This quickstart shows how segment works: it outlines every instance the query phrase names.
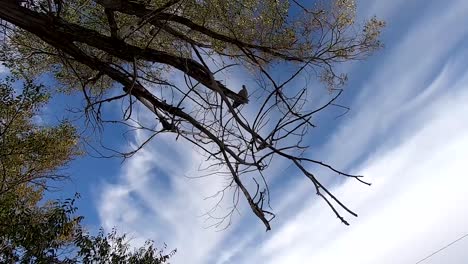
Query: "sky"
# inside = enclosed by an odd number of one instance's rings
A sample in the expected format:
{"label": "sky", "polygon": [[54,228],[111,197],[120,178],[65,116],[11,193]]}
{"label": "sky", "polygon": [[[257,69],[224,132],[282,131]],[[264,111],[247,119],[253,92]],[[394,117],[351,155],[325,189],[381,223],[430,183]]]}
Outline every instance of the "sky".
{"label": "sky", "polygon": [[[341,102],[352,108],[348,114],[338,119],[320,120],[314,131],[314,155],[322,160],[356,174],[362,174],[372,183],[370,187],[351,180],[344,181],[336,175],[325,175],[334,193],[358,214],[357,218],[346,216],[351,225],[346,227],[337,219],[323,201],[317,198],[310,181],[281,162],[277,164],[276,173],[270,174],[273,197],[272,206],[276,214],[271,231],[266,232],[260,221],[254,218],[244,204],[228,229],[221,231],[210,227],[203,213],[213,205],[213,201],[205,198],[218,190],[225,180],[217,177],[190,179],[199,174],[197,169],[202,159],[198,152],[186,143],[164,135],[154,140],[132,158],[125,161],[87,158],[78,160],[69,167],[73,175],[81,175],[66,186],[69,191],[78,191],[83,195],[79,205],[91,230],[101,226],[108,230],[116,226],[119,231],[129,233],[135,245],[152,238],[158,246],[166,243],[168,249],[177,248],[177,253],[170,263],[360,263],[416,263],[444,246],[468,233],[468,207],[466,158],[468,154],[468,66],[468,2],[464,0],[431,1],[423,0],[358,0],[359,17],[376,16],[385,20],[387,25],[383,33],[385,48],[366,60],[353,63],[345,66],[350,79]],[[420,263],[466,263],[468,256],[468,237]],[[135,133],[131,138],[111,137],[111,141],[123,147],[143,141],[144,133]],[[242,82],[237,75],[227,81],[237,84]],[[141,112],[141,118],[150,118],[149,114]]]}

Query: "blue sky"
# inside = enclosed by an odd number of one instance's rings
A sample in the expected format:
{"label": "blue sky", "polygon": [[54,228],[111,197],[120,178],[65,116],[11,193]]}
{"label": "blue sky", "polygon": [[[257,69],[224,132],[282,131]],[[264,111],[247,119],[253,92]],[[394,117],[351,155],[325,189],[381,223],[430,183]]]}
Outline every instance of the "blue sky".
{"label": "blue sky", "polygon": [[[370,188],[355,181],[344,181],[334,175],[325,172],[321,174],[343,201],[359,214],[358,218],[347,217],[352,226],[342,225],[323,202],[315,196],[313,187],[307,179],[281,162],[276,163],[270,176],[273,195],[272,206],[277,215],[272,224],[273,230],[265,233],[261,222],[254,218],[244,204],[230,227],[222,232],[210,227],[202,215],[215,201],[203,199],[221,187],[225,179],[218,177],[188,179],[199,174],[198,167],[203,157],[187,143],[175,140],[172,136],[162,135],[129,160],[83,158],[74,162],[69,168],[74,180],[64,185],[68,193],[79,191],[82,195],[79,205],[91,230],[103,225],[107,230],[115,226],[122,232],[129,232],[136,244],[151,238],[158,244],[167,243],[169,249],[178,248],[173,263],[414,263],[468,232],[468,220],[466,186],[468,182],[466,164],[468,153],[468,38],[468,2],[464,0],[427,1],[423,0],[358,0],[358,10],[361,17],[376,15],[388,22],[383,34],[385,48],[367,60],[343,65],[350,78],[341,102],[352,109],[342,118],[332,119],[340,110],[332,110],[316,120],[318,127],[311,134],[310,140],[314,147],[310,155],[351,172],[365,175],[373,184]],[[422,263],[466,263],[468,239],[462,240]],[[114,146],[125,148],[129,143],[122,138],[119,130],[106,129],[105,135]],[[53,111],[74,98],[63,98],[54,101],[44,115],[49,118],[62,115]],[[244,76],[234,74],[226,77],[226,83],[239,88]],[[130,144],[143,141],[145,133],[135,133],[129,139]],[[151,115],[142,110],[138,113],[141,118],[151,120]],[[119,113],[110,106],[106,111]]]}

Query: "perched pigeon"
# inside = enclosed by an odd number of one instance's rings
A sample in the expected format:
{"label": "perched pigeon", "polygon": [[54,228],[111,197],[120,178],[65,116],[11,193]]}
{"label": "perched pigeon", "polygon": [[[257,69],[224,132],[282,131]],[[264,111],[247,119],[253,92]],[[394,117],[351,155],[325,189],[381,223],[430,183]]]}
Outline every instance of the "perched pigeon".
{"label": "perched pigeon", "polygon": [[236,108],[240,105],[248,102],[248,92],[245,86],[246,85],[242,85],[242,89],[238,92],[238,95],[242,97],[244,99],[241,101],[234,101],[232,106],[234,107],[232,108]]}

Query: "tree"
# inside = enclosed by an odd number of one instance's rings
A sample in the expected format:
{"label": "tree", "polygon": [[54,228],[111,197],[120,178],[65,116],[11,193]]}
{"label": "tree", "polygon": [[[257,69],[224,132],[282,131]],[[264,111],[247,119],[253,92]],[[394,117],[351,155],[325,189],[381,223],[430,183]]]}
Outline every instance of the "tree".
{"label": "tree", "polygon": [[16,257],[17,247],[25,251],[25,260],[29,254],[39,256],[43,253],[45,248],[49,249],[62,242],[58,235],[58,229],[68,229],[74,222],[54,217],[58,216],[56,208],[50,204],[39,207],[38,204],[43,197],[43,193],[48,187],[47,182],[51,180],[58,180],[65,177],[59,170],[78,154],[75,130],[71,124],[65,121],[54,127],[46,127],[34,122],[34,117],[38,115],[40,109],[47,101],[49,97],[44,91],[43,87],[27,80],[23,83],[23,87],[14,89],[14,85],[19,82],[13,78],[9,77],[0,82],[0,158],[1,177],[0,188],[0,244],[1,260],[6,262]]}
{"label": "tree", "polygon": [[106,234],[101,230],[96,237],[85,233],[78,232],[75,240],[78,247],[78,258],[84,263],[124,263],[137,264],[141,263],[150,264],[162,264],[167,262],[171,256],[175,254],[177,250],[173,250],[168,254],[163,254],[163,250],[167,247],[165,246],[159,250],[155,248],[152,241],[147,240],[144,245],[137,249],[130,250],[129,240],[126,237],[126,235],[119,236],[114,228],[110,233]]}
{"label": "tree", "polygon": [[74,215],[77,209],[74,205],[75,198],[62,201],[43,201],[43,196],[51,181],[55,181],[66,177],[59,171],[78,154],[76,129],[68,122],[64,121],[55,126],[47,126],[34,121],[40,110],[48,100],[49,95],[44,92],[44,87],[26,80],[22,88],[14,88],[18,82],[14,78],[8,77],[0,83],[0,166],[1,170],[0,187],[0,263],[165,263],[175,251],[166,256],[156,249],[150,241],[137,250],[131,250],[130,244],[125,235],[117,235],[115,230],[106,235],[102,230],[97,236],[90,235],[80,224],[84,217]]}
{"label": "tree", "polygon": [[[317,113],[330,106],[341,106],[337,103],[347,76],[336,71],[336,64],[364,58],[382,46],[378,38],[384,23],[373,17],[362,24],[355,22],[356,5],[353,0],[316,1],[312,7],[308,7],[295,0],[241,0],[235,1],[213,0],[81,0],[69,1],[31,0],[6,0],[0,11],[0,18],[4,20],[4,43],[0,59],[14,72],[21,72],[32,78],[44,73],[52,73],[67,91],[81,91],[87,102],[85,109],[86,116],[98,126],[106,122],[126,122],[134,117],[131,113],[137,100],[153,113],[160,125],[144,123],[135,119],[131,125],[152,132],[148,140],[161,133],[171,133],[192,143],[202,151],[210,161],[208,168],[218,167],[219,175],[229,175],[231,181],[213,197],[221,199],[226,191],[232,191],[234,204],[232,211],[220,218],[219,225],[229,222],[242,194],[253,212],[269,230],[274,213],[269,211],[268,167],[273,159],[286,159],[311,181],[316,193],[324,200],[343,223],[348,224],[336,207],[340,207],[352,215],[358,216],[349,209],[318,180],[309,165],[319,165],[345,177],[352,178],[366,184],[359,175],[348,174],[330,165],[303,155],[307,147],[302,143],[310,128],[316,127],[312,119]],[[308,85],[300,89],[294,85],[294,80],[314,75],[324,82],[333,98],[321,107],[315,108],[307,103],[311,98]],[[255,87],[247,86],[249,98],[238,92],[241,87],[229,87],[216,79],[219,75],[232,68],[245,70],[258,82]],[[101,104],[123,100],[127,106],[120,120],[106,120],[101,113]],[[289,77],[275,78],[275,72],[282,68],[293,69]],[[254,115],[246,116],[239,105],[246,105],[254,111]],[[123,93],[111,97],[111,90],[119,86]],[[133,151],[121,154],[126,158],[145,145],[147,141]],[[181,77],[186,85],[180,85],[173,76]],[[249,178],[253,178],[253,188],[247,184]]]}
{"label": "tree", "polygon": [[176,253],[176,249],[167,254],[162,254],[165,247],[160,250],[154,247],[153,242],[149,240],[141,247],[134,249],[125,235],[118,235],[115,229],[106,235],[102,229],[96,236],[90,235],[80,224],[83,217],[74,215],[77,209],[74,205],[75,199],[68,199],[64,201],[52,201],[43,206],[27,206],[19,202],[19,197],[13,198],[14,193],[8,193],[8,199],[4,196],[0,197],[1,204],[0,211],[0,262],[5,263],[133,263],[164,264]]}
{"label": "tree", "polygon": [[[38,114],[39,109],[48,101],[49,95],[45,93],[43,85],[36,85],[31,80],[26,80],[21,91],[16,91],[13,87],[16,80],[8,76],[0,85],[0,170],[1,174],[0,191],[0,196],[10,191],[21,192],[24,197],[31,195],[47,187],[44,182],[49,179],[56,180],[63,178],[58,169],[64,166],[78,154],[76,129],[66,120],[54,127],[46,127],[34,121],[34,117]],[[34,202],[41,197],[34,198],[27,198]],[[28,183],[27,187],[24,183]]]}

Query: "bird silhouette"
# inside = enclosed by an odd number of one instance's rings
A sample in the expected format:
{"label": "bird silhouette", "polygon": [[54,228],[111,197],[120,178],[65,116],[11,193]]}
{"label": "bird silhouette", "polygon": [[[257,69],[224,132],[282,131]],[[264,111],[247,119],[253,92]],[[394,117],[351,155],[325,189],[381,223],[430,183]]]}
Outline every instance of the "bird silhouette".
{"label": "bird silhouette", "polygon": [[172,122],[170,122],[163,117],[162,118],[161,116],[160,121],[162,125],[162,130],[165,131],[176,131],[176,127],[174,123]]}
{"label": "bird silhouette", "polygon": [[238,93],[239,96],[242,97],[242,100],[238,100],[233,102],[233,108],[237,108],[239,105],[244,104],[248,102],[248,93],[247,89],[245,85],[242,85],[242,88]]}

